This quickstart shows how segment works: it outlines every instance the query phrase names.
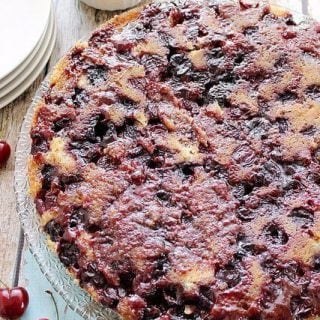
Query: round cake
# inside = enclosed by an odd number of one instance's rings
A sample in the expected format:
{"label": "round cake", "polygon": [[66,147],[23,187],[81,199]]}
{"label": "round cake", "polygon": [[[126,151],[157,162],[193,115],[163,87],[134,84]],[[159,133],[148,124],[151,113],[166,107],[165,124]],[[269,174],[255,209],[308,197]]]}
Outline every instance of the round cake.
{"label": "round cake", "polygon": [[30,191],[51,245],[68,270],[95,299],[118,313],[126,320],[179,320],[183,319],[232,320],[262,320],[319,319],[320,307],[320,26],[314,21],[296,21],[290,14],[260,1],[173,0],[156,2],[116,17],[94,32],[87,41],[76,44],[57,65],[49,80],[49,85],[36,109],[31,133],[32,145],[29,166]]}

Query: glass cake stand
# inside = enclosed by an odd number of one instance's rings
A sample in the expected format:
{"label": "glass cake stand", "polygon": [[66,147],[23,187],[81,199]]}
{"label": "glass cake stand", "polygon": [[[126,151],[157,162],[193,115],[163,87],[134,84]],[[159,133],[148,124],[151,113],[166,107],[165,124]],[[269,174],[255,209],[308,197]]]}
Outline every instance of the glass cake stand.
{"label": "glass cake stand", "polygon": [[[94,301],[87,292],[82,289],[77,282],[68,272],[66,268],[60,261],[56,253],[51,250],[48,246],[47,237],[41,227],[39,217],[36,211],[35,206],[28,192],[29,188],[27,169],[28,162],[31,146],[30,131],[35,108],[41,99],[42,95],[48,88],[48,84],[49,74],[36,93],[32,103],[25,116],[16,149],[15,174],[15,191],[17,202],[17,209],[28,245],[41,270],[55,290],[63,297],[69,307],[76,312],[86,320],[120,320],[121,318],[116,312]],[[302,29],[312,21],[310,17],[291,11],[290,10],[296,23],[300,24]]]}

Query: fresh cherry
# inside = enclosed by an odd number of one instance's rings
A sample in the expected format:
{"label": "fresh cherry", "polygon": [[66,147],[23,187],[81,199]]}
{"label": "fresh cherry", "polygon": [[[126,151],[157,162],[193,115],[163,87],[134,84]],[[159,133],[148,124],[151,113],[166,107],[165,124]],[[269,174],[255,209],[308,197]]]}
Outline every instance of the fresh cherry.
{"label": "fresh cherry", "polygon": [[28,293],[25,288],[19,287],[9,289],[11,288],[4,288],[0,289],[0,316],[8,320],[14,320],[20,318],[25,312],[28,306],[29,301],[29,297]]}
{"label": "fresh cherry", "polygon": [[6,141],[2,140],[0,140],[0,167],[6,163],[10,156],[11,150],[10,146]]}

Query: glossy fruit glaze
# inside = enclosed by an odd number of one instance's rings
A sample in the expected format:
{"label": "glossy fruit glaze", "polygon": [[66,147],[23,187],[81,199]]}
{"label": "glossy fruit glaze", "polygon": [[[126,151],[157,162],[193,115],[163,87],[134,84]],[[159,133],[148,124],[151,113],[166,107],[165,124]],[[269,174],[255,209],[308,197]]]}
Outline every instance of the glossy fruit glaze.
{"label": "glossy fruit glaze", "polygon": [[320,46],[319,27],[313,22],[297,25],[290,15],[257,1],[227,2],[182,0],[148,5],[139,13],[132,13],[127,25],[123,16],[95,31],[87,43],[80,43],[61,61],[51,79],[51,84],[38,108],[31,133],[33,143],[29,173],[36,206],[46,230],[55,244],[60,259],[79,281],[97,300],[119,312],[127,320],[145,319],[176,320],[181,319],[272,320],[308,319],[320,313],[320,148]]}

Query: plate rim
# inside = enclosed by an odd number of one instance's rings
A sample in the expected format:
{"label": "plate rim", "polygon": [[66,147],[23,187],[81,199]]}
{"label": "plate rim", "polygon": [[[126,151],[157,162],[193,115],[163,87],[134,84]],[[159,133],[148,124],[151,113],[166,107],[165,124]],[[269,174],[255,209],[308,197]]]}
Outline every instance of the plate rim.
{"label": "plate rim", "polygon": [[5,107],[25,92],[29,88],[39,75],[44,68],[50,57],[53,51],[55,44],[56,40],[57,30],[55,22],[54,21],[53,30],[51,36],[44,53],[42,57],[34,67],[33,69],[23,81],[14,88],[7,94],[0,98],[0,109]]}
{"label": "plate rim", "polygon": [[40,47],[38,51],[30,63],[11,81],[5,86],[4,87],[0,89],[0,100],[11,93],[13,91],[25,82],[34,71],[42,60],[42,58],[46,55],[47,49],[51,42],[54,29],[55,22],[53,18],[50,22],[50,25],[46,35],[43,42]]}
{"label": "plate rim", "polygon": [[31,48],[29,52],[17,61],[11,69],[7,71],[0,75],[0,81],[6,77],[14,70],[20,66],[28,57],[33,50],[34,50],[38,43],[46,27],[48,21],[50,17],[50,13],[51,13],[53,7],[52,0],[46,0],[48,3],[48,8],[46,13],[47,19],[46,17],[46,22],[43,27],[41,31],[40,35]]}
{"label": "plate rim", "polygon": [[[52,15],[50,11],[50,16],[47,23],[44,31],[34,49],[21,64],[6,76],[4,78],[0,79],[0,98],[1,96],[1,90],[4,88],[16,79],[22,72],[28,68],[33,60],[39,52],[43,46],[44,42],[45,43],[46,39],[49,35],[50,29],[51,27],[52,29]],[[51,36],[52,31],[50,35]]]}

